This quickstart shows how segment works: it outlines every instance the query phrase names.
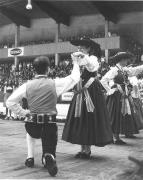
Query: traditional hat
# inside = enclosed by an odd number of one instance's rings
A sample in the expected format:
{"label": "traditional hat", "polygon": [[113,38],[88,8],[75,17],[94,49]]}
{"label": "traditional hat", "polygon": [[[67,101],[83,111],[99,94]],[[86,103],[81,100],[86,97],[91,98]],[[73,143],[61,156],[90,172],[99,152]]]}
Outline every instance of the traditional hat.
{"label": "traditional hat", "polygon": [[81,46],[90,47],[94,49],[95,53],[95,54],[97,57],[101,57],[101,50],[100,45],[89,38],[81,38],[79,39],[70,41],[71,44],[75,46]]}
{"label": "traditional hat", "polygon": [[128,52],[118,52],[118,53],[110,58],[110,60],[115,61],[113,62],[117,63],[124,59],[130,59],[134,58],[134,55],[132,53]]}

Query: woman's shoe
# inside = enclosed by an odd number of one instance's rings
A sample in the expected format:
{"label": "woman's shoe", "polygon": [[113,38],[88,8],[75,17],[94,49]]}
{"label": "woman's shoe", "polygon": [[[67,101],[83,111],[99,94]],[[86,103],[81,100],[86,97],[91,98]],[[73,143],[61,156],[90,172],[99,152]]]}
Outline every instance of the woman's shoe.
{"label": "woman's shoe", "polygon": [[91,151],[88,153],[83,152],[81,156],[81,159],[90,159]]}
{"label": "woman's shoe", "polygon": [[3,119],[5,120],[9,120],[9,117],[7,116]]}
{"label": "woman's shoe", "polygon": [[34,165],[34,158],[28,158],[27,160],[26,158],[25,165],[28,167],[33,167]]}
{"label": "woman's shoe", "polygon": [[79,152],[75,155],[75,159],[76,157],[77,159],[82,157],[83,152]]}
{"label": "woman's shoe", "polygon": [[136,136],[132,135],[125,135],[125,138],[128,138],[133,139],[138,138]]}
{"label": "woman's shoe", "polygon": [[125,145],[127,143],[122,140],[120,138],[119,140],[115,140],[114,143],[114,144],[119,145]]}
{"label": "woman's shoe", "polygon": [[15,119],[11,116],[10,115],[9,120],[13,120]]}

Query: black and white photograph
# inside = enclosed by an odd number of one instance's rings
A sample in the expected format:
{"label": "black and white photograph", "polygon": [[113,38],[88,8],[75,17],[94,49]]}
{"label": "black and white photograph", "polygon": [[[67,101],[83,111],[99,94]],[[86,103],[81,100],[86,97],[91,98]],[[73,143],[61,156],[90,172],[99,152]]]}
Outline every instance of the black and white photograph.
{"label": "black and white photograph", "polygon": [[143,180],[143,1],[93,0],[0,0],[0,180],[60,180]]}

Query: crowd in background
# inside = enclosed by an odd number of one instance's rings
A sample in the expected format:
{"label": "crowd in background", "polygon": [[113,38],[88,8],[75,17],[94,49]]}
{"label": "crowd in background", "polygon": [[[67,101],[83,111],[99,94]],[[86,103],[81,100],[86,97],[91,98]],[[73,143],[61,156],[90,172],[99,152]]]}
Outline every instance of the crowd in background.
{"label": "crowd in background", "polygon": [[[32,79],[35,75],[34,68],[33,70],[33,65],[32,61],[28,62],[28,61],[26,62],[20,62],[16,72],[15,73],[14,65],[11,63],[1,63],[0,66],[0,77],[1,75],[0,84],[0,90],[3,91],[4,91],[4,85],[5,87],[8,83],[9,84],[15,88],[20,85],[24,83],[26,81]],[[60,61],[58,65],[55,65],[54,58],[50,59],[51,64],[50,65],[49,77],[53,79],[55,78],[59,78],[64,77],[70,74],[71,72],[72,67],[72,63],[70,59],[65,59],[61,61]]]}
{"label": "crowd in background", "polygon": [[[67,37],[61,37],[59,38],[59,42],[63,42],[70,41],[76,39],[80,39],[82,37],[93,38],[91,39],[97,38],[101,38],[105,37],[105,33],[103,32],[98,33],[94,32],[89,32],[85,33],[80,33],[80,35],[75,35]],[[47,39],[49,40],[43,39],[39,39],[37,40],[32,41],[30,40],[31,41],[20,42],[20,46],[26,46],[30,45],[43,44],[52,43],[56,40],[52,39]],[[9,39],[8,42],[3,42],[5,43],[0,44],[0,48],[10,48],[14,47],[14,40],[12,43]],[[108,35],[110,37],[114,37],[118,35],[117,33],[113,33],[109,32]]]}
{"label": "crowd in background", "polygon": [[[28,80],[32,80],[35,75],[35,72],[33,66],[33,62],[28,60],[24,61],[21,61],[18,66],[16,72],[14,66],[12,62],[8,62],[0,63],[0,92],[5,92],[6,87],[11,87],[13,90]],[[49,77],[53,79],[57,78],[61,78],[66,76],[70,74],[72,69],[72,62],[70,57],[68,56],[63,57],[65,58],[61,57],[59,62],[58,65],[55,65],[55,61],[53,57],[50,57],[50,66]],[[143,50],[143,47],[131,38],[130,39],[130,35],[126,37],[126,41],[128,45],[127,50],[128,51],[132,52],[136,57],[136,61],[137,63],[140,61]],[[96,33],[91,32],[84,34],[80,34],[79,36],[63,37],[59,39],[59,42],[69,41],[77,39],[80,39],[81,37],[94,38],[101,38],[105,36],[104,32],[102,33]],[[101,79],[103,75],[105,75],[108,70],[109,72],[110,66],[111,65],[112,66],[113,65],[109,57],[109,64],[107,64],[105,58],[101,58],[99,61],[100,65],[100,67],[98,71],[98,78]],[[35,41],[23,42],[20,46],[32,45],[37,44],[44,44],[53,42],[55,41],[49,40],[39,40]],[[10,43],[0,45],[0,48],[8,48],[13,46],[12,43],[8,42]],[[118,34],[116,33],[109,33],[108,35],[109,37],[118,36]],[[143,78],[143,73],[138,76],[141,82]],[[143,89],[143,86],[142,88],[139,89]],[[109,54],[110,56],[110,51]]]}
{"label": "crowd in background", "polygon": [[[8,87],[12,87],[13,90],[28,80],[33,79],[34,75],[35,77],[35,72],[33,66],[33,62],[31,61],[23,61],[21,62],[20,62],[16,72],[15,73],[15,68],[13,64],[11,62],[7,63],[1,63],[0,66],[0,91],[4,93],[5,93],[5,89]],[[54,58],[50,58],[50,66],[49,77],[53,79],[57,78],[61,78],[66,76],[70,74],[72,69],[72,63],[71,58],[67,57],[63,57],[65,58],[60,58],[58,65],[55,65],[55,61]],[[102,57],[99,62],[100,63],[100,67],[98,71],[98,78],[101,79],[106,73],[110,69],[110,65],[106,63],[106,62],[105,58]],[[142,73],[138,75],[138,78],[140,81],[142,85],[143,83],[142,84],[143,79],[143,73]],[[143,95],[142,90],[143,92],[143,87],[140,87],[141,91],[142,96]]]}

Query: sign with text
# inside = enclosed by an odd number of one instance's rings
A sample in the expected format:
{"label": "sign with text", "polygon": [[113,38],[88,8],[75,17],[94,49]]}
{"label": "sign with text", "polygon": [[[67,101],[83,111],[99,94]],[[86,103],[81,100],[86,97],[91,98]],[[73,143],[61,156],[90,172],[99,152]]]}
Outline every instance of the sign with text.
{"label": "sign with text", "polygon": [[19,56],[23,56],[24,54],[24,47],[17,47],[13,48],[9,48],[8,51],[8,57]]}

